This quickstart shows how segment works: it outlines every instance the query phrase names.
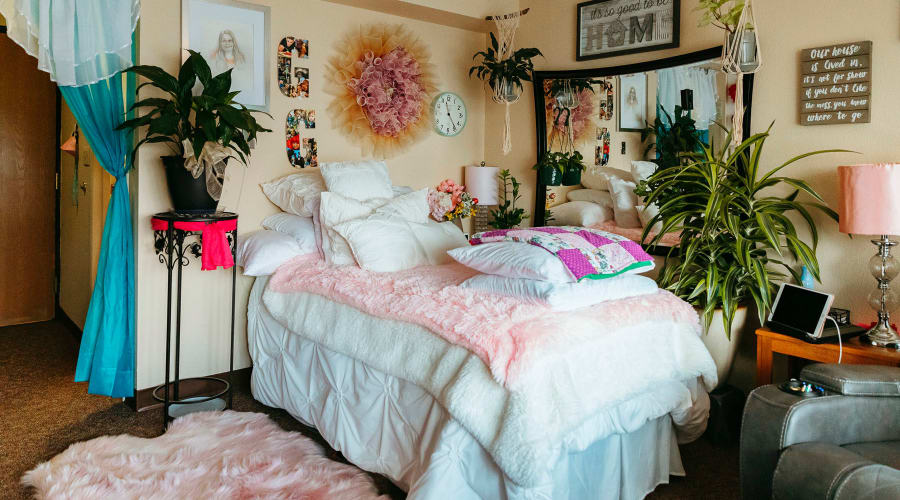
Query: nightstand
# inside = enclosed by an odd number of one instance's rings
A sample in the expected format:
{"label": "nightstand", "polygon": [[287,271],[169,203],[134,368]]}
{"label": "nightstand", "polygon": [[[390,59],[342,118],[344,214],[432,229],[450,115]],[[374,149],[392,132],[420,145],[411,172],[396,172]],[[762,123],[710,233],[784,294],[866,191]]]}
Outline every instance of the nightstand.
{"label": "nightstand", "polygon": [[[778,333],[764,327],[756,330],[757,340],[757,366],[756,385],[760,386],[772,383],[772,366],[773,352],[796,358],[825,363],[837,363],[839,354],[839,344],[835,342],[816,344],[806,342],[798,338]],[[845,364],[860,364],[900,366],[900,350],[877,347],[862,343],[859,337],[843,341],[843,356],[841,362]]]}

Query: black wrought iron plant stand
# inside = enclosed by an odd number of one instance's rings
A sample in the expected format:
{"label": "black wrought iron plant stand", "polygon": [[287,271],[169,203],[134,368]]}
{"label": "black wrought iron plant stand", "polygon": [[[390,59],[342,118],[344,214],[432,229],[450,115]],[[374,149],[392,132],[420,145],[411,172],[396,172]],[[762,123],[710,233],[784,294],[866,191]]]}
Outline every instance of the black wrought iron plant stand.
{"label": "black wrought iron plant stand", "polygon": [[[225,398],[226,408],[231,410],[233,401],[233,382],[234,360],[236,264],[231,269],[232,276],[229,368],[226,379],[215,377],[194,377],[182,380],[180,376],[180,357],[182,289],[182,268],[188,266],[190,262],[187,252],[196,260],[202,257],[201,232],[175,228],[175,222],[196,222],[211,223],[237,220],[238,215],[230,212],[218,212],[207,215],[186,215],[173,212],[157,213],[152,218],[167,221],[167,229],[154,231],[154,245],[160,262],[166,265],[168,273],[167,290],[165,382],[153,390],[153,397],[163,403],[163,424],[164,430],[174,417],[170,414],[170,408],[174,405],[188,405],[204,403],[217,399]],[[222,388],[214,393],[182,399],[180,395],[180,384],[189,381],[204,381],[220,385]],[[172,313],[173,269],[177,269],[175,320],[175,350],[174,379],[170,384]],[[232,255],[236,263],[237,231],[236,226],[234,230],[225,232]],[[185,241],[190,237],[196,237],[199,241]]]}

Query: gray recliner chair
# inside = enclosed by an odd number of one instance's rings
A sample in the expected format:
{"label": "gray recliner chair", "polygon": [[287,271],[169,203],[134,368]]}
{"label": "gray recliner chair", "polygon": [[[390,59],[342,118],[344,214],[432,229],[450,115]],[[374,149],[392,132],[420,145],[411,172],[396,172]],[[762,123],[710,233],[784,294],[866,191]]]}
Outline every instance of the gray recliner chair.
{"label": "gray recliner chair", "polygon": [[800,379],[824,387],[827,395],[805,399],[782,391],[775,384],[759,387],[750,393],[745,407],[741,432],[740,457],[740,475],[742,496],[745,500],[782,499],[803,500],[900,499],[900,367],[857,365],[815,364],[802,369]]}

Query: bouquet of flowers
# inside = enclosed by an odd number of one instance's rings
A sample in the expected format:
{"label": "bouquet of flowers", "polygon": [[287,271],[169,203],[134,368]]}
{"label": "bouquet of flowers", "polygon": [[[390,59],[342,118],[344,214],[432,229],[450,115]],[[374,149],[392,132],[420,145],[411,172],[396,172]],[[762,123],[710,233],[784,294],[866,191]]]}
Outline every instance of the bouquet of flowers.
{"label": "bouquet of flowers", "polygon": [[431,214],[434,219],[440,221],[448,221],[472,216],[476,214],[476,205],[478,200],[465,191],[465,187],[457,184],[449,178],[440,183],[437,187],[429,191],[428,198],[428,202]]}

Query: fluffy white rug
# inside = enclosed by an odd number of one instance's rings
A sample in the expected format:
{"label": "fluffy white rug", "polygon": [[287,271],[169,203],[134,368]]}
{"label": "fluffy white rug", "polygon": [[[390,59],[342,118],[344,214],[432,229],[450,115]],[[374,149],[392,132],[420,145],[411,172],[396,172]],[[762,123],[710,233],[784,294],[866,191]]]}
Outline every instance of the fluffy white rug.
{"label": "fluffy white rug", "polygon": [[175,420],[164,435],[150,440],[127,435],[107,436],[71,445],[67,450],[25,474],[21,482],[36,488],[36,497],[40,499],[69,498],[165,499],[188,498],[201,500],[259,498],[298,499],[359,499],[380,498],[370,477],[357,468],[329,460],[319,445],[299,433],[285,431],[263,414],[227,411],[194,413]]}

